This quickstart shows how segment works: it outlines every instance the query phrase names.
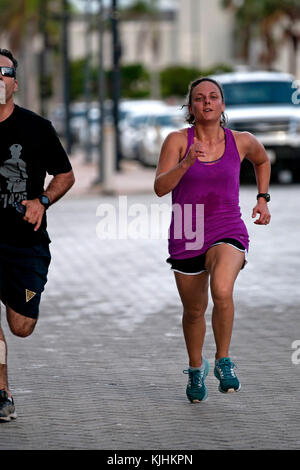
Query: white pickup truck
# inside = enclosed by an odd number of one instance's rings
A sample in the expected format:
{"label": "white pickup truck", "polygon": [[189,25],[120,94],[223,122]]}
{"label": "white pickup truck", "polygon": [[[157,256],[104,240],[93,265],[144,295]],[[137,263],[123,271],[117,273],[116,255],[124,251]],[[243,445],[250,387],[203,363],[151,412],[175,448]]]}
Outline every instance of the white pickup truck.
{"label": "white pickup truck", "polygon": [[[225,112],[228,120],[227,127],[239,131],[248,131],[255,135],[264,146],[272,164],[272,173],[271,182],[288,183],[300,181],[300,83],[292,75],[278,72],[258,71],[248,71],[246,72],[237,72],[215,75],[214,77],[223,87],[225,98]],[[241,181],[254,181],[254,174],[251,163],[244,159],[241,170]]]}

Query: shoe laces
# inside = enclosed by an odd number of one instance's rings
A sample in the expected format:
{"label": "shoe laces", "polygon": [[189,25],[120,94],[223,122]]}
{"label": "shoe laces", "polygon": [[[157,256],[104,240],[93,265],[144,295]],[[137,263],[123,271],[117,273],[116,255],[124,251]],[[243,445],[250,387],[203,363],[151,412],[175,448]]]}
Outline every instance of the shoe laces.
{"label": "shoe laces", "polygon": [[202,387],[203,384],[204,370],[193,370],[187,369],[182,372],[189,375],[188,385],[191,387],[195,386],[200,387]]}
{"label": "shoe laces", "polygon": [[229,361],[222,361],[222,362],[217,364],[217,367],[219,371],[221,378],[224,379],[232,378],[236,378],[236,375],[234,369],[237,366],[232,362],[228,360]]}

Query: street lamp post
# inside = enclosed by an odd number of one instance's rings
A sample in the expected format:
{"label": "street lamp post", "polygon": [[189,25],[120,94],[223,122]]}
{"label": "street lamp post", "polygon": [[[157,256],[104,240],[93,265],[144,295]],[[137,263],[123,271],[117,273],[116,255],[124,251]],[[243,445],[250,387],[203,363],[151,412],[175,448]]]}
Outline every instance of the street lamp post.
{"label": "street lamp post", "polygon": [[98,0],[99,8],[99,26],[98,24],[99,42],[98,46],[99,52],[98,58],[99,64],[98,71],[98,90],[99,112],[99,129],[100,127],[98,148],[99,152],[98,157],[98,182],[103,183],[104,179],[105,169],[104,140],[104,128],[105,122],[104,117],[105,109],[104,111],[105,88],[104,62],[103,55],[103,43],[104,23],[103,0]]}
{"label": "street lamp post", "polygon": [[87,163],[92,161],[92,147],[91,140],[90,117],[91,88],[91,45],[90,26],[91,14],[90,9],[91,7],[90,0],[85,0],[85,24],[86,28],[85,41],[85,51],[86,55],[85,57],[84,80],[84,88],[85,106],[85,110],[86,132],[84,133],[85,139],[85,160]]}
{"label": "street lamp post", "polygon": [[111,6],[112,10],[111,15],[112,29],[113,51],[113,113],[114,121],[115,141],[116,163],[116,170],[120,170],[120,161],[122,157],[121,153],[121,149],[119,133],[119,110],[120,88],[120,71],[119,62],[121,49],[120,46],[118,30],[118,7],[117,0],[112,0],[112,4]]}
{"label": "street lamp post", "polygon": [[47,2],[40,2],[39,7],[39,27],[40,33],[42,37],[42,46],[39,55],[39,78],[40,100],[40,114],[43,116],[47,116],[47,108],[45,102],[45,92],[47,87],[46,84],[46,70],[47,54],[48,50],[47,45],[48,47],[47,28]]}
{"label": "street lamp post", "polygon": [[68,0],[63,0],[62,7],[63,7],[62,16],[62,39],[63,71],[63,91],[64,99],[65,121],[65,127],[66,149],[68,153],[71,153],[72,147],[71,137],[70,120],[70,81],[69,58],[69,43],[68,39],[69,19],[68,4]]}

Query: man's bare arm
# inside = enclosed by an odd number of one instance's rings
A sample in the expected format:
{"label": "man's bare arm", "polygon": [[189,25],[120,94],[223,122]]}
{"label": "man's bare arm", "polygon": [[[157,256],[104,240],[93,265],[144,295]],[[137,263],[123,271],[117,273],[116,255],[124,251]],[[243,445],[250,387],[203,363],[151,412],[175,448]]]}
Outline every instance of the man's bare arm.
{"label": "man's bare arm", "polygon": [[55,175],[49,183],[44,193],[50,200],[51,205],[58,200],[74,185],[75,179],[72,169],[69,173],[62,173]]}
{"label": "man's bare arm", "polygon": [[[69,171],[71,172],[56,174],[51,180],[43,194],[45,194],[49,199],[51,205],[61,198],[73,185],[75,181],[73,170]],[[26,208],[26,212],[24,218],[28,223],[35,224],[34,231],[37,231],[40,227],[45,209],[38,198],[31,200],[25,200],[21,202]]]}

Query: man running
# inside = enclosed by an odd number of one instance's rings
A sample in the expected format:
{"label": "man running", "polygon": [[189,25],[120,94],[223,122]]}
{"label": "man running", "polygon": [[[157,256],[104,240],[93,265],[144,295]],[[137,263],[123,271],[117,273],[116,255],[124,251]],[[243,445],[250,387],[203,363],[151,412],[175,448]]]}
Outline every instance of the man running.
{"label": "man running", "polygon": [[[50,240],[47,231],[46,210],[70,189],[75,180],[71,165],[52,125],[48,120],[14,103],[14,93],[19,89],[16,77],[17,62],[10,51],[0,48],[0,85],[1,90],[0,109],[0,139],[1,143],[0,164],[0,218],[1,222],[0,241],[0,291],[1,301],[5,305],[8,324],[12,334],[21,337],[27,337],[33,332],[38,318],[41,295],[47,281],[48,268],[51,258],[49,247]],[[8,421],[17,417],[13,398],[8,386],[7,369],[7,344],[0,324],[0,421]],[[45,178],[47,173],[54,176],[44,191]]]}

